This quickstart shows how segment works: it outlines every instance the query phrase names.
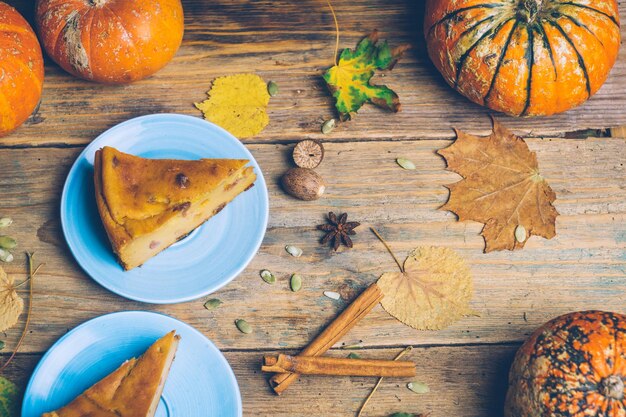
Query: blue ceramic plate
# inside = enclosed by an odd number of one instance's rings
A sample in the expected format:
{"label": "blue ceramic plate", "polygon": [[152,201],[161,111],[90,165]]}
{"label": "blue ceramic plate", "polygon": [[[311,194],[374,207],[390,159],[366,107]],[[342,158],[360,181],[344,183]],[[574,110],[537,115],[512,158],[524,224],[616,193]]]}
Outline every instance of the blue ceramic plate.
{"label": "blue ceramic plate", "polygon": [[189,325],[167,316],[150,312],[131,311],[105,315],[91,320],[75,328],[55,343],[44,356],[36,368],[26,389],[21,417],[40,417],[44,413],[66,405],[86,389],[116,369],[128,358],[140,356],[154,341],[174,329],[181,337],[177,353],[164,388],[156,417],[242,417],[241,397],[235,376],[223,355],[206,337]]}
{"label": "blue ceramic plate", "polygon": [[[135,118],[109,129],[89,144],[76,160],[66,180],[61,201],[61,219],[63,231],[71,251],[82,268],[95,280],[110,291],[131,299],[153,303],[174,303],[192,300],[216,291],[236,277],[254,257],[263,239],[268,219],[268,197],[266,185],[260,168],[250,153],[241,142],[221,128],[201,119],[189,116],[169,114],[159,114]],[[257,175],[255,186],[237,197],[220,212],[185,238],[146,262],[143,266],[126,271],[117,263],[100,219],[96,205],[93,181],[93,164],[95,152],[106,145],[114,147],[124,152],[149,158],[197,159],[204,158],[236,158],[249,159]]]}

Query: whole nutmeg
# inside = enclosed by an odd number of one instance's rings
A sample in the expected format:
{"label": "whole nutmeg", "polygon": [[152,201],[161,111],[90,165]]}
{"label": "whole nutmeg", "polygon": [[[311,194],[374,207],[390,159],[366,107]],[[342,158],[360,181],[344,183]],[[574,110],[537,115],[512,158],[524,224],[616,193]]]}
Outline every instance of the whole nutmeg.
{"label": "whole nutmeg", "polygon": [[296,198],[307,201],[319,199],[325,191],[325,183],[321,176],[311,169],[303,168],[291,168],[281,177],[281,185],[286,192]]}

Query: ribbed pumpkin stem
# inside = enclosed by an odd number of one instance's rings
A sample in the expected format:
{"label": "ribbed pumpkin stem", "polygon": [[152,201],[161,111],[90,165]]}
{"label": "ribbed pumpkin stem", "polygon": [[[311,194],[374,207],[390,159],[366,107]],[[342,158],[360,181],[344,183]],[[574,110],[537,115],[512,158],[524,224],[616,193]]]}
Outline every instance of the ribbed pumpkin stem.
{"label": "ribbed pumpkin stem", "polygon": [[624,393],[625,385],[623,380],[620,376],[616,375],[612,375],[600,381],[600,391],[605,397],[620,401],[624,398]]}
{"label": "ribbed pumpkin stem", "polygon": [[518,16],[522,19],[529,23],[534,22],[536,18],[538,13],[541,12],[543,4],[543,0],[520,0],[518,8]]}

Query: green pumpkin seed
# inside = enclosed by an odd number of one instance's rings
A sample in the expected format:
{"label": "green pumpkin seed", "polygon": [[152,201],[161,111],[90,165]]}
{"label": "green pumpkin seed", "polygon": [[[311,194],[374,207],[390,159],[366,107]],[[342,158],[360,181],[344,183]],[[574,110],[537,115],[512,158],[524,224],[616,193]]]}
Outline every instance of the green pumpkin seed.
{"label": "green pumpkin seed", "polygon": [[407,384],[407,388],[417,394],[424,394],[430,392],[430,389],[428,385],[424,383],[416,381],[414,381]]}
{"label": "green pumpkin seed", "polygon": [[299,291],[302,287],[302,277],[298,274],[294,273],[291,277],[290,282],[290,286],[292,291],[295,292]]}
{"label": "green pumpkin seed", "polygon": [[361,357],[357,353],[351,352],[353,353],[350,353],[347,357],[350,359],[360,359]]}
{"label": "green pumpkin seed", "polygon": [[204,306],[208,311],[213,310],[219,307],[219,306],[224,303],[220,300],[215,298],[207,300],[204,304]]}
{"label": "green pumpkin seed", "polygon": [[267,85],[267,89],[270,96],[273,97],[277,95],[279,90],[278,85],[273,81],[269,81]]}
{"label": "green pumpkin seed", "polygon": [[8,217],[3,217],[5,218],[0,218],[0,228],[4,228],[9,226],[11,225],[13,221],[12,219]]}
{"label": "green pumpkin seed", "polygon": [[16,247],[17,246],[17,242],[14,238],[7,236],[0,236],[0,248],[7,249],[12,249]]}
{"label": "green pumpkin seed", "polygon": [[5,342],[4,341],[0,341],[0,350],[4,349],[5,345]]}
{"label": "green pumpkin seed", "polygon": [[361,340],[357,341],[355,341],[341,346],[342,349],[352,350],[353,349],[361,349],[365,346],[363,346],[363,341]]}
{"label": "green pumpkin seed", "polygon": [[4,249],[0,249],[0,261],[8,263],[12,262],[14,259],[13,255],[8,251]]}
{"label": "green pumpkin seed", "polygon": [[410,413],[399,412],[397,413],[391,414],[391,415],[387,417],[416,417],[415,415]]}
{"label": "green pumpkin seed", "polygon": [[323,294],[327,297],[332,299],[335,300],[339,300],[341,296],[340,295],[339,293],[331,291],[325,291]]}
{"label": "green pumpkin seed", "polygon": [[322,124],[321,130],[323,134],[329,134],[335,129],[336,125],[336,121],[334,118],[326,121]]}
{"label": "green pumpkin seed", "polygon": [[250,325],[246,320],[242,319],[238,319],[234,321],[236,326],[242,333],[247,334],[249,334],[253,331],[251,326]]}
{"label": "green pumpkin seed", "polygon": [[407,170],[415,170],[416,168],[415,164],[410,160],[405,158],[397,158],[396,161],[398,165]]}
{"label": "green pumpkin seed", "polygon": [[526,241],[527,237],[527,233],[525,227],[521,225],[518,225],[515,230],[514,232],[515,238],[517,242],[522,243]]}
{"label": "green pumpkin seed", "polygon": [[262,270],[260,273],[261,278],[267,283],[270,284],[274,284],[276,281],[276,277],[268,270]]}
{"label": "green pumpkin seed", "polygon": [[291,245],[287,245],[286,247],[285,245],[285,249],[291,256],[295,257],[299,257],[302,255],[303,251],[299,248],[295,246]]}

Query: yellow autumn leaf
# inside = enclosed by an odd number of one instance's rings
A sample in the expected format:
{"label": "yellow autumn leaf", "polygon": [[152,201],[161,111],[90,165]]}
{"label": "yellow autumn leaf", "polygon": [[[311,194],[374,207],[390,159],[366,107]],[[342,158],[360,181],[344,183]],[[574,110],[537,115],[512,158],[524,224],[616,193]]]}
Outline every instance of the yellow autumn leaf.
{"label": "yellow autumn leaf", "polygon": [[222,127],[238,138],[246,138],[254,136],[261,132],[269,123],[269,117],[266,111],[270,98],[266,84],[262,78],[255,74],[248,74],[244,73],[220,77],[214,80],[211,89],[208,93],[209,98],[202,102],[194,104],[197,108],[203,112],[204,118]]}
{"label": "yellow autumn leaf", "polygon": [[457,321],[462,317],[473,313],[469,306],[473,291],[473,284],[470,270],[463,259],[453,249],[442,247],[418,247],[407,257],[403,265],[403,272],[389,272],[382,275],[377,282],[384,295],[381,304],[386,311],[401,322],[419,330],[436,330],[444,328]]}
{"label": "yellow autumn leaf", "polygon": [[0,332],[10,328],[16,324],[24,306],[22,298],[17,294],[14,283],[14,279],[8,276],[2,268],[0,268]]}

